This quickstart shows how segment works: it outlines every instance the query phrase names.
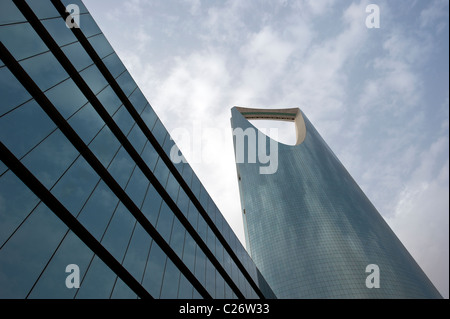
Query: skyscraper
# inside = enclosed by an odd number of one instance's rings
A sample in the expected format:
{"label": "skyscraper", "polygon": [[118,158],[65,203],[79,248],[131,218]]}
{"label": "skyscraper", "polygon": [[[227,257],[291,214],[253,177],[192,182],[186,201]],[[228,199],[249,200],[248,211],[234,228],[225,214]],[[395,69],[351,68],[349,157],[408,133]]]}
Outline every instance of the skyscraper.
{"label": "skyscraper", "polygon": [[188,163],[173,164],[169,156],[174,143],[164,126],[80,0],[47,1],[1,0],[0,5],[0,248],[0,298],[276,298]]}
{"label": "skyscraper", "polygon": [[[237,170],[247,248],[256,264],[278,298],[441,298],[439,293],[366,196],[306,117],[298,108],[288,109],[255,109],[236,107],[231,109]],[[275,141],[257,130],[248,120],[279,120],[295,122],[297,140],[295,145],[286,145]]]}

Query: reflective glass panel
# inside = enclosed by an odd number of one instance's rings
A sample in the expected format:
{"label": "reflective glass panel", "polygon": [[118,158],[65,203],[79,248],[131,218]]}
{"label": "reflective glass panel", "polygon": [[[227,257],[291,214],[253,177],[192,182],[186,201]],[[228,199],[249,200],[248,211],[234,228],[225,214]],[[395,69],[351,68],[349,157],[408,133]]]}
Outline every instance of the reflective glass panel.
{"label": "reflective glass panel", "polygon": [[20,158],[34,146],[51,132],[53,131],[56,126],[48,117],[46,114],[34,100],[32,100],[15,110],[0,118],[0,136],[2,141],[16,157]]}
{"label": "reflective glass panel", "polygon": [[148,260],[146,269],[142,284],[145,289],[153,296],[156,298],[158,298],[160,294],[162,281],[164,270],[165,262],[167,257],[161,249],[157,244],[153,242]]}
{"label": "reflective glass panel", "polygon": [[37,147],[30,152],[27,156],[23,158],[22,162],[49,190],[61,176],[73,161],[75,160],[79,153],[67,139],[60,130],[56,130]]}
{"label": "reflective glass panel", "polygon": [[73,232],[69,231],[67,235],[53,257],[31,292],[29,298],[48,299],[65,299],[74,298],[77,288],[68,288],[66,285],[66,280],[69,275],[74,274],[73,270],[66,273],[66,266],[73,264],[77,265],[79,269],[80,279],[85,275],[88,265],[94,254]]}
{"label": "reflective glass panel", "polygon": [[23,103],[31,98],[31,96],[15,77],[9,70],[6,66],[0,69],[0,96],[2,97],[0,100],[0,116],[9,111],[13,108]]}
{"label": "reflective glass panel", "polygon": [[15,298],[22,299],[26,297],[61,240],[67,229],[64,223],[51,212],[44,204],[40,204],[33,213],[6,244],[0,249],[0,288],[0,298]]}
{"label": "reflective glass panel", "polygon": [[0,177],[0,248],[7,239],[16,229],[24,219],[38,203],[38,197],[27,187],[22,182],[18,177],[10,171],[9,171]]}

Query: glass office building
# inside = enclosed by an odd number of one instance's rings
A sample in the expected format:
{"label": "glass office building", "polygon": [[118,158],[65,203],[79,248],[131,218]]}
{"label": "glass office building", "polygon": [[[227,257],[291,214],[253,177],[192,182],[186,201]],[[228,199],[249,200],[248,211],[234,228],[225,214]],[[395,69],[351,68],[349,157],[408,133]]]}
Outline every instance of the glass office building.
{"label": "glass office building", "polygon": [[[254,109],[235,107],[231,110],[239,185],[247,245],[250,255],[278,298],[441,298],[439,293],[344,167],[309,121],[299,109]],[[249,120],[261,119],[291,121],[295,123],[297,140],[296,145],[286,145],[275,141],[257,130]]]}
{"label": "glass office building", "polygon": [[[173,164],[168,156],[174,144],[165,128],[81,1],[49,1],[0,0],[0,7],[0,261],[0,298],[276,298],[273,293],[188,163]],[[80,10],[79,15],[68,17],[65,9],[68,4],[76,4]],[[76,287],[78,269],[80,287]]]}

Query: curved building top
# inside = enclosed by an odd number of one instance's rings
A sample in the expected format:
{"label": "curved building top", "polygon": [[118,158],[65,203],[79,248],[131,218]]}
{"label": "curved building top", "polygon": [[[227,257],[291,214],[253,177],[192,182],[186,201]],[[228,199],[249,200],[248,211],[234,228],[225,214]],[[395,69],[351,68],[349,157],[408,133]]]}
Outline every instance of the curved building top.
{"label": "curved building top", "polygon": [[272,120],[294,122],[296,131],[296,141],[295,145],[301,144],[304,140],[306,136],[306,128],[302,113],[299,108],[285,108],[271,109],[249,108],[235,106],[236,110],[237,110],[248,120]]}

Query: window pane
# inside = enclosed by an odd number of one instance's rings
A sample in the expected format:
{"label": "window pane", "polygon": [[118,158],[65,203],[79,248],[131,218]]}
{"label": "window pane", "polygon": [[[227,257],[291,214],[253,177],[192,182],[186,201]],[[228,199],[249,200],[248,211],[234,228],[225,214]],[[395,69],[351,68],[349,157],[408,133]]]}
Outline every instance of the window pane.
{"label": "window pane", "polygon": [[65,7],[70,4],[74,4],[78,6],[80,11],[80,14],[88,12],[86,8],[81,0],[61,0]]}
{"label": "window pane", "polygon": [[203,217],[199,216],[198,219],[197,231],[200,236],[205,243],[207,242],[207,235],[206,237],[207,231],[207,225]]}
{"label": "window pane", "polygon": [[169,170],[165,164],[160,158],[157,162],[156,167],[154,171],[155,176],[164,188],[165,187],[167,183],[168,173],[169,175]]}
{"label": "window pane", "polygon": [[170,209],[165,202],[163,202],[157,222],[156,228],[160,235],[164,238],[166,242],[169,242],[171,233],[172,225],[174,217],[174,215]]}
{"label": "window pane", "polygon": [[208,207],[208,198],[209,196],[205,189],[203,185],[200,185],[200,197],[199,199],[201,204],[205,211]]}
{"label": "window pane", "polygon": [[195,267],[195,255],[197,244],[188,232],[186,232],[185,235],[185,240],[183,252],[183,257],[182,259],[184,263],[189,269],[192,273],[194,273]]}
{"label": "window pane", "polygon": [[79,157],[76,161],[58,182],[52,190],[52,193],[75,217],[80,210],[100,178],[95,172],[89,164],[85,161],[83,157]]}
{"label": "window pane", "polygon": [[137,88],[131,95],[129,98],[130,101],[133,105],[138,113],[141,113],[144,107],[146,106],[147,102],[147,101],[139,88]]}
{"label": "window pane", "polygon": [[185,181],[189,187],[190,186],[191,186],[192,177],[193,173],[192,169],[188,163],[184,163],[183,166],[184,166],[183,169],[182,176]]}
{"label": "window pane", "polygon": [[41,22],[45,27],[52,37],[57,43],[60,46],[65,45],[69,43],[77,41],[76,37],[74,36],[72,31],[66,27],[65,21],[61,18],[53,19],[41,21]]}
{"label": "window pane", "polygon": [[136,123],[127,137],[130,142],[139,154],[141,154],[143,150],[144,145],[147,140],[145,136]]}
{"label": "window pane", "polygon": [[90,150],[94,153],[97,158],[99,159],[103,166],[107,167],[113,158],[114,155],[117,151],[120,145],[120,144],[113,134],[109,128],[105,125],[100,132],[95,138],[89,145]]}
{"label": "window pane", "polygon": [[125,70],[125,67],[119,58],[116,53],[114,53],[102,59],[104,64],[109,70],[113,77],[115,77],[119,76],[119,74]]}
{"label": "window pane", "polygon": [[137,223],[133,233],[131,241],[126,253],[123,265],[137,281],[141,282],[144,272],[147,260],[149,255],[151,242],[152,240],[148,233],[144,229],[139,223]]}
{"label": "window pane", "polygon": [[176,203],[178,195],[179,185],[172,173],[169,173],[169,175],[166,187],[165,188],[169,195],[175,203]]}
{"label": "window pane", "polygon": [[202,250],[197,248],[196,251],[195,270],[195,275],[202,285],[205,286],[205,274],[206,261],[206,257]]}
{"label": "window pane", "polygon": [[154,170],[159,156],[150,142],[146,143],[143,153],[141,155],[142,158],[150,169],[153,171]]}
{"label": "window pane", "polygon": [[171,234],[170,245],[173,250],[177,253],[178,257],[182,258],[183,249],[185,236],[185,228],[177,218],[175,218],[173,224],[173,228]]}
{"label": "window pane", "polygon": [[153,242],[150,253],[144,277],[142,284],[145,289],[154,297],[159,298],[162,280],[164,269],[165,261],[167,257],[157,244]]}
{"label": "window pane", "polygon": [[180,274],[180,272],[170,259],[167,258],[164,277],[160,298],[163,299],[175,299],[178,294],[178,289]]}
{"label": "window pane", "polygon": [[231,277],[232,279],[236,284],[239,288],[241,288],[240,285],[238,271],[236,264],[233,262],[231,266]]}
{"label": "window pane", "polygon": [[113,119],[124,134],[127,135],[129,132],[131,128],[134,123],[134,120],[126,109],[125,107],[121,107],[118,111],[113,117]]}
{"label": "window pane", "polygon": [[192,178],[192,185],[191,187],[192,191],[197,198],[199,198],[200,188],[201,185],[199,180],[195,173],[193,171]]}
{"label": "window pane", "polygon": [[[36,33],[29,23],[22,24],[3,26],[0,29],[0,38],[4,45],[10,52],[14,56],[16,60],[20,60],[31,56],[48,50],[47,47]],[[2,8],[1,12],[3,13],[3,0],[2,3]]]}
{"label": "window pane", "polygon": [[14,111],[0,118],[0,137],[2,141],[16,157],[20,158],[53,130],[56,126],[48,117],[36,102],[32,100]]}
{"label": "window pane", "polygon": [[137,86],[128,71],[125,71],[121,76],[117,78],[117,82],[122,89],[126,96],[129,96],[136,87]]}
{"label": "window pane", "polygon": [[152,132],[155,137],[160,145],[163,145],[167,132],[165,128],[159,119],[156,122],[155,126],[153,128]]}
{"label": "window pane", "polygon": [[86,145],[88,144],[100,130],[104,125],[105,123],[94,109],[90,103],[88,103],[79,110],[68,122],[76,132]]}
{"label": "window pane", "polygon": [[217,270],[216,271],[216,293],[215,298],[220,299],[224,299],[225,297],[225,282],[222,276],[219,274]]}
{"label": "window pane", "polygon": [[114,282],[116,275],[107,265],[96,256],[95,256],[76,294],[76,299],[89,299],[93,298],[98,299],[103,299],[110,298]]}
{"label": "window pane", "polygon": [[88,14],[80,16],[80,23],[79,27],[86,37],[88,37],[101,32],[101,31],[94,20],[90,14]]}
{"label": "window pane", "polygon": [[65,299],[74,298],[77,288],[70,289],[64,284],[69,273],[64,272],[68,264],[75,264],[79,267],[80,273],[80,281],[84,275],[91,260],[94,254],[73,232],[69,231],[67,235],[53,257],[51,261],[30,294],[29,298],[50,299],[63,298]]}
{"label": "window pane", "polygon": [[44,93],[65,119],[66,119],[70,116],[81,107],[86,104],[87,100],[86,98],[75,84],[72,79],[68,79],[63,82],[52,88]]}
{"label": "window pane", "polygon": [[139,208],[142,204],[147,187],[149,183],[149,181],[138,167],[136,167],[130,180],[125,190],[128,195]]}
{"label": "window pane", "polygon": [[197,230],[197,226],[199,217],[199,215],[198,211],[192,203],[193,202],[189,202],[188,215],[188,219],[190,223],[195,230]]}
{"label": "window pane", "polygon": [[214,298],[216,297],[215,295],[216,291],[215,286],[216,282],[215,281],[215,273],[216,271],[211,262],[210,262],[208,258],[206,261],[206,288],[210,295]]}
{"label": "window pane", "polygon": [[193,288],[192,284],[186,279],[186,277],[182,274],[181,273],[179,286],[178,297],[176,298],[183,299],[192,299],[193,292]]}
{"label": "window pane", "polygon": [[216,239],[215,242],[216,247],[215,250],[215,257],[218,259],[219,263],[223,265],[224,261],[223,253],[224,249],[222,244],[221,244],[219,240]]}
{"label": "window pane", "polygon": [[124,188],[130,176],[135,165],[134,161],[133,161],[124,148],[121,148],[116,156],[113,160],[108,170],[112,176],[119,184],[123,188]]}
{"label": "window pane", "polygon": [[86,205],[83,209],[78,219],[89,232],[98,240],[100,239],[105,229],[114,209],[119,201],[102,180],[96,188]]}
{"label": "window pane", "polygon": [[194,287],[193,294],[193,299],[203,299],[202,297]]}
{"label": "window pane", "polygon": [[75,159],[79,153],[61,132],[60,130],[57,130],[48,137],[36,148],[23,159],[22,162],[49,190],[58,179]]}
{"label": "window pane", "polygon": [[0,267],[1,271],[0,278],[0,298],[15,298],[22,299],[26,297],[33,285],[67,230],[67,228],[45,205],[41,204],[26,221],[0,251]]}
{"label": "window pane", "polygon": [[207,228],[207,240],[206,242],[208,247],[213,254],[215,254],[215,245],[216,237],[214,233],[210,227],[208,225]]}
{"label": "window pane", "polygon": [[177,205],[182,212],[185,217],[189,216],[188,215],[188,209],[189,199],[188,197],[182,188],[180,187],[178,196]]}
{"label": "window pane", "polygon": [[114,51],[113,49],[103,34],[99,34],[89,38],[88,40],[94,49],[100,57],[103,57],[109,54]]}
{"label": "window pane", "polygon": [[108,84],[106,80],[98,69],[96,65],[91,65],[91,66],[81,72],[80,73],[80,74],[84,80],[88,85],[93,93],[96,94]]}
{"label": "window pane", "polygon": [[12,1],[8,0],[1,0],[0,3],[2,9],[0,12],[0,24],[12,23],[22,21],[26,21],[26,20],[17,8],[13,3]]}
{"label": "window pane", "polygon": [[0,116],[15,107],[31,98],[31,96],[8,69],[5,67],[0,69],[0,97],[1,95],[0,104]]}
{"label": "window pane", "polygon": [[117,280],[114,286],[113,292],[111,298],[114,299],[136,299],[137,297],[136,293],[133,292],[130,287],[129,287],[119,278],[117,278]]}
{"label": "window pane", "polygon": [[0,179],[0,247],[36,205],[38,203],[38,199],[22,182],[18,177],[10,171],[7,171]]}
{"label": "window pane", "polygon": [[40,19],[59,16],[59,14],[55,7],[54,7],[50,1],[44,1],[26,0],[27,3],[33,11],[36,16]]}
{"label": "window pane", "polygon": [[208,194],[208,204],[205,208],[205,209],[215,225],[216,225],[216,214],[217,208],[211,197]]}
{"label": "window pane", "polygon": [[128,244],[136,221],[129,211],[125,207],[122,203],[120,203],[114,214],[114,215],[107,229],[104,237],[101,242],[104,247],[120,262],[122,262]]}
{"label": "window pane", "polygon": [[150,222],[153,225],[155,225],[159,214],[160,206],[161,208],[162,199],[159,194],[150,183],[145,198],[144,203],[141,209],[141,211]]}
{"label": "window pane", "polygon": [[234,299],[236,298],[232,290],[226,282],[225,283],[225,299]]}
{"label": "window pane", "polygon": [[79,42],[75,42],[75,43],[62,47],[62,50],[66,56],[70,61],[77,71],[80,71],[85,68],[92,64],[93,64],[93,62],[82,46]]}
{"label": "window pane", "polygon": [[100,101],[103,106],[111,116],[115,113],[121,104],[120,100],[119,99],[110,86],[108,86],[100,92],[97,96],[98,100]]}
{"label": "window pane", "polygon": [[[175,150],[177,149],[177,145],[176,147],[175,145],[175,143],[171,138],[169,134],[168,134],[165,140],[163,147],[163,149],[166,154],[170,159],[171,157],[171,155],[172,149],[175,146]],[[181,173],[183,167],[183,163],[181,159],[182,158],[174,158],[176,159],[171,159],[172,162],[179,173]]]}
{"label": "window pane", "polygon": [[232,273],[232,260],[230,256],[226,250],[224,250],[224,261],[223,266],[228,275],[231,277]]}
{"label": "window pane", "polygon": [[[52,86],[60,82],[69,76],[50,51],[48,52],[20,62],[21,65],[28,74],[36,83],[43,92]],[[24,41],[22,38],[21,45]]]}
{"label": "window pane", "polygon": [[156,122],[157,118],[156,114],[150,105],[147,105],[144,110],[144,111],[141,115],[142,118],[149,129],[152,130],[154,125]]}

